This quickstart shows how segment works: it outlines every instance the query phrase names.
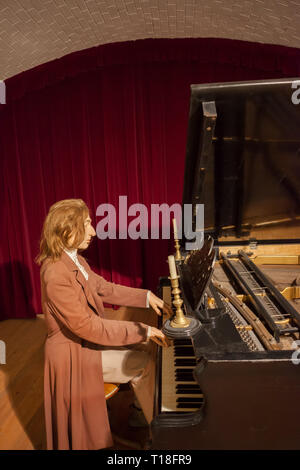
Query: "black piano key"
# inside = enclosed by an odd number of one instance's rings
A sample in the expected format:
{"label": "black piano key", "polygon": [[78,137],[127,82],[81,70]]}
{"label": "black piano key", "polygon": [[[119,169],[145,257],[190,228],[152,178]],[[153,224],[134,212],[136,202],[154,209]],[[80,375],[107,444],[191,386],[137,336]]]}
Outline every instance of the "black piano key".
{"label": "black piano key", "polygon": [[183,344],[174,344],[174,348],[189,348],[193,349],[193,345],[191,344],[187,344],[181,343]]}
{"label": "black piano key", "polygon": [[185,369],[178,370],[180,369],[175,370],[175,375],[191,375],[193,373],[193,369],[192,368],[190,369],[186,369],[184,370]]}
{"label": "black piano key", "polygon": [[178,409],[183,408],[201,408],[201,405],[204,403],[196,403],[198,404],[190,403],[178,403],[177,407]]}
{"label": "black piano key", "polygon": [[192,376],[193,374],[193,369],[190,369],[190,371],[182,372],[175,372],[175,377],[178,376]]}
{"label": "black piano key", "polygon": [[188,359],[178,358],[176,359],[175,360],[175,366],[196,366],[196,360],[192,358]]}
{"label": "black piano key", "polygon": [[176,390],[175,393],[177,395],[188,395],[197,393],[201,394],[202,393],[200,389],[199,388],[196,390],[186,389]]}
{"label": "black piano key", "polygon": [[176,390],[180,391],[182,389],[196,390],[197,391],[201,389],[199,388],[198,384],[177,384],[176,386]]}
{"label": "black piano key", "polygon": [[185,347],[184,348],[180,347],[174,347],[175,357],[182,356],[195,357],[195,354],[193,348]]}
{"label": "black piano key", "polygon": [[203,402],[203,398],[201,397],[179,397],[176,399],[176,403],[201,403]]}
{"label": "black piano key", "polygon": [[180,382],[193,382],[195,381],[193,376],[191,375],[183,375],[181,376],[177,376],[175,379],[175,381]]}
{"label": "black piano key", "polygon": [[175,339],[174,342],[174,346],[186,345],[191,346],[192,346],[191,340],[189,339]]}
{"label": "black piano key", "polygon": [[185,384],[177,384],[176,387],[175,391],[179,394],[184,391],[188,391],[191,393],[202,393],[202,392],[198,384],[194,383],[195,384],[189,384],[183,383]]}
{"label": "black piano key", "polygon": [[181,377],[188,376],[193,376],[193,370],[189,371],[191,372],[177,372],[175,373],[175,377],[176,377],[183,376]]}
{"label": "black piano key", "polygon": [[190,381],[195,382],[195,380],[192,373],[180,373],[175,375],[175,379],[177,382],[185,380],[186,381]]}
{"label": "black piano key", "polygon": [[193,369],[191,368],[184,368],[178,367],[175,369],[175,373],[189,373],[189,374],[193,372]]}

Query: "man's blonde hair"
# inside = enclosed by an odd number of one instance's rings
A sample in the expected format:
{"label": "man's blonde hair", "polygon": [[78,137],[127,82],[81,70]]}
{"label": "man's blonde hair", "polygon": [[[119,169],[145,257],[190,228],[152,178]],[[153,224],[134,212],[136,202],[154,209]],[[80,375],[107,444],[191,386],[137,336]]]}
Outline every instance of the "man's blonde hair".
{"label": "man's blonde hair", "polygon": [[[35,261],[40,265],[46,258],[50,258],[54,261],[60,259],[63,248],[73,249],[78,247],[83,241],[85,234],[84,221],[89,215],[89,210],[83,199],[67,199],[56,202],[51,206],[44,222],[40,242],[40,251]],[[74,235],[73,243],[70,246],[69,241],[72,235]]]}

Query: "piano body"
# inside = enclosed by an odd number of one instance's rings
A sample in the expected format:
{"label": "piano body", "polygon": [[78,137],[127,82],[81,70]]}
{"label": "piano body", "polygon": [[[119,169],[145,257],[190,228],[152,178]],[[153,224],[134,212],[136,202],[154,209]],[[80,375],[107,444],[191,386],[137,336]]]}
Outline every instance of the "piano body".
{"label": "piano body", "polygon": [[[181,241],[181,260],[176,261],[185,313],[190,317],[198,319],[202,327],[195,334],[178,336],[170,348],[158,350],[155,405],[151,431],[152,449],[300,449],[300,359],[300,300],[300,260],[300,106],[292,103],[293,79],[251,82],[198,85],[192,85],[190,106],[183,200],[183,204],[193,204],[194,223],[195,227],[197,204],[204,204],[205,230],[205,244],[200,250],[186,251],[184,236]],[[171,289],[169,278],[160,278],[160,294],[171,304]]]}

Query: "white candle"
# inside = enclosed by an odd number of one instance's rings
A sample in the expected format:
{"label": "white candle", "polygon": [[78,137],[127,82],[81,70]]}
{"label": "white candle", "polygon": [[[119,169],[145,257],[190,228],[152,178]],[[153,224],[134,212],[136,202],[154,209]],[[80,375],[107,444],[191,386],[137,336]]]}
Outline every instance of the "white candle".
{"label": "white candle", "polygon": [[177,273],[176,268],[175,259],[173,255],[169,255],[168,258],[169,267],[170,273],[170,278],[173,279],[177,277]]}
{"label": "white candle", "polygon": [[176,220],[174,217],[173,222],[174,238],[175,240],[178,239],[177,224]]}

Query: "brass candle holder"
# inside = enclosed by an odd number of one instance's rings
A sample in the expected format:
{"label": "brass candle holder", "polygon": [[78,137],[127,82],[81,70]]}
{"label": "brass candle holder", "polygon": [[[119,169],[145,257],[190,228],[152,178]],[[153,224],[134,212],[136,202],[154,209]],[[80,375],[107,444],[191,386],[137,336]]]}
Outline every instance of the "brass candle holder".
{"label": "brass candle holder", "polygon": [[175,259],[176,261],[180,261],[184,258],[181,256],[180,249],[179,239],[174,239],[175,243]]}
{"label": "brass candle holder", "polygon": [[179,277],[177,273],[175,259],[173,255],[169,255],[168,259],[170,274],[169,278],[171,283],[173,298],[172,302],[176,309],[176,313],[174,318],[166,320],[163,326],[162,331],[168,338],[173,339],[185,337],[189,337],[197,333],[201,327],[201,325],[198,319],[190,317],[186,317],[181,307],[183,303],[183,301],[180,296],[181,292],[179,288]]}
{"label": "brass candle holder", "polygon": [[170,281],[171,281],[172,291],[171,291],[173,295],[174,300],[172,302],[176,309],[176,313],[174,318],[170,321],[170,325],[174,328],[185,328],[189,326],[190,322],[186,317],[181,307],[183,303],[183,301],[180,296],[181,292],[179,288],[179,276],[175,276],[177,277],[169,277]]}

